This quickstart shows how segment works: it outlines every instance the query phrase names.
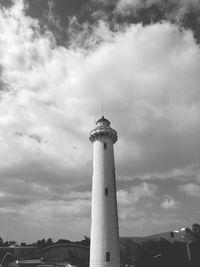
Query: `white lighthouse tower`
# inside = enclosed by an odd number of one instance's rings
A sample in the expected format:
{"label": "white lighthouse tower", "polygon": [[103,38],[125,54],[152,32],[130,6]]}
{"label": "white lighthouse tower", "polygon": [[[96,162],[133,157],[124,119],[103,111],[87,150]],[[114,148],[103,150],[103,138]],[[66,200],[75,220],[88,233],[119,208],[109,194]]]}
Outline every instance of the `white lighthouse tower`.
{"label": "white lighthouse tower", "polygon": [[117,141],[117,132],[110,127],[110,122],[103,117],[96,122],[96,128],[90,132],[89,138],[93,145],[93,172],[92,195],[92,210],[91,235],[90,258],[90,267],[120,267],[120,255],[119,238],[118,215],[117,209],[116,188],[113,144]]}

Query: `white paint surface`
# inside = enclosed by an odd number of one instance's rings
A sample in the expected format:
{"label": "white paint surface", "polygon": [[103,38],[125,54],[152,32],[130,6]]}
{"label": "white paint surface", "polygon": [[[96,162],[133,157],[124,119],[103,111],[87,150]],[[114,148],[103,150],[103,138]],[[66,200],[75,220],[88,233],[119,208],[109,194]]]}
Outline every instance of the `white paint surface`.
{"label": "white paint surface", "polygon": [[[97,134],[93,143],[93,173],[92,196],[92,213],[91,236],[90,259],[90,267],[120,267],[120,258],[119,237],[118,218],[117,209],[116,192],[115,171],[114,160],[113,139],[109,136],[102,136]],[[106,252],[110,252],[110,261],[106,262]],[[112,129],[104,124],[106,126],[103,131],[108,132]],[[106,196],[105,192],[105,188],[108,188],[108,195]],[[106,149],[104,149],[104,143],[106,143]],[[102,125],[100,130],[102,131]],[[99,125],[97,123],[97,128]],[[92,130],[92,134],[94,134]]]}

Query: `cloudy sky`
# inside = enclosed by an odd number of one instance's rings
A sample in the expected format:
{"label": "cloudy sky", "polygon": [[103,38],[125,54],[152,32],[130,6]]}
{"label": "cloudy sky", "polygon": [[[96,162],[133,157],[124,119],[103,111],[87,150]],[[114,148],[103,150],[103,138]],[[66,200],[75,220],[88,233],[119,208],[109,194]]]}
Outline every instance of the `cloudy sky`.
{"label": "cloudy sky", "polygon": [[88,139],[88,134],[101,114],[101,99],[104,98],[104,114],[111,122],[111,126],[117,130],[119,139],[115,146],[115,155],[117,180],[120,232],[120,236],[143,236],[176,229],[200,221],[199,203],[200,199],[200,48],[200,0],[79,0],[0,0],[0,139],[1,143],[0,156],[0,236],[17,241],[32,242],[42,238],[52,237],[55,241],[60,238],[79,240],[90,233],[91,181],[92,177],[92,145]]}

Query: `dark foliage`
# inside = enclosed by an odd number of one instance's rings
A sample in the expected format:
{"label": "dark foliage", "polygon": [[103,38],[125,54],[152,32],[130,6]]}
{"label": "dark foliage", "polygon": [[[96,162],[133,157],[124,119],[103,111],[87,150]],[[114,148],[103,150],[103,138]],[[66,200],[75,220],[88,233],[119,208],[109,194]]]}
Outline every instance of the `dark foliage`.
{"label": "dark foliage", "polygon": [[41,239],[43,240],[39,240],[36,242],[36,246],[40,249],[44,247],[45,247],[46,243],[45,239]]}
{"label": "dark foliage", "polygon": [[67,244],[72,243],[70,240],[64,239],[60,239],[55,243],[60,244]]}
{"label": "dark foliage", "polygon": [[89,248],[90,244],[90,238],[89,238],[86,236],[84,236],[84,239],[80,241],[76,241],[76,243],[81,245],[88,246]]}
{"label": "dark foliage", "polygon": [[[182,242],[174,241],[176,242],[171,242],[165,239],[155,240],[149,240],[139,243],[137,243],[130,239],[121,240],[121,265],[124,267],[161,267],[180,267],[189,267],[187,266],[195,267],[200,266],[200,224],[193,224],[191,229],[187,228]],[[190,258],[191,255],[191,261],[189,260]]]}

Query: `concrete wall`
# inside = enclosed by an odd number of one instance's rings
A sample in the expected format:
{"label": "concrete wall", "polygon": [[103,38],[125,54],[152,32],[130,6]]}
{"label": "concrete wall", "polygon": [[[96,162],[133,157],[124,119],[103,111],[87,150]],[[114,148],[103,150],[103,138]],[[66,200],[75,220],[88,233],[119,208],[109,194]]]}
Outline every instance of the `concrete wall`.
{"label": "concrete wall", "polygon": [[[118,228],[118,216],[117,211],[116,192],[115,173],[114,158],[113,143],[111,139],[105,137],[98,140],[94,141],[93,146],[93,172],[92,195],[92,212],[91,235],[90,263],[90,267],[103,267],[107,266],[112,267],[120,267],[119,237]],[[106,252],[110,253],[110,261],[106,261]],[[105,194],[105,188],[109,189],[108,190],[108,195]],[[106,148],[103,147],[106,142]]]}

